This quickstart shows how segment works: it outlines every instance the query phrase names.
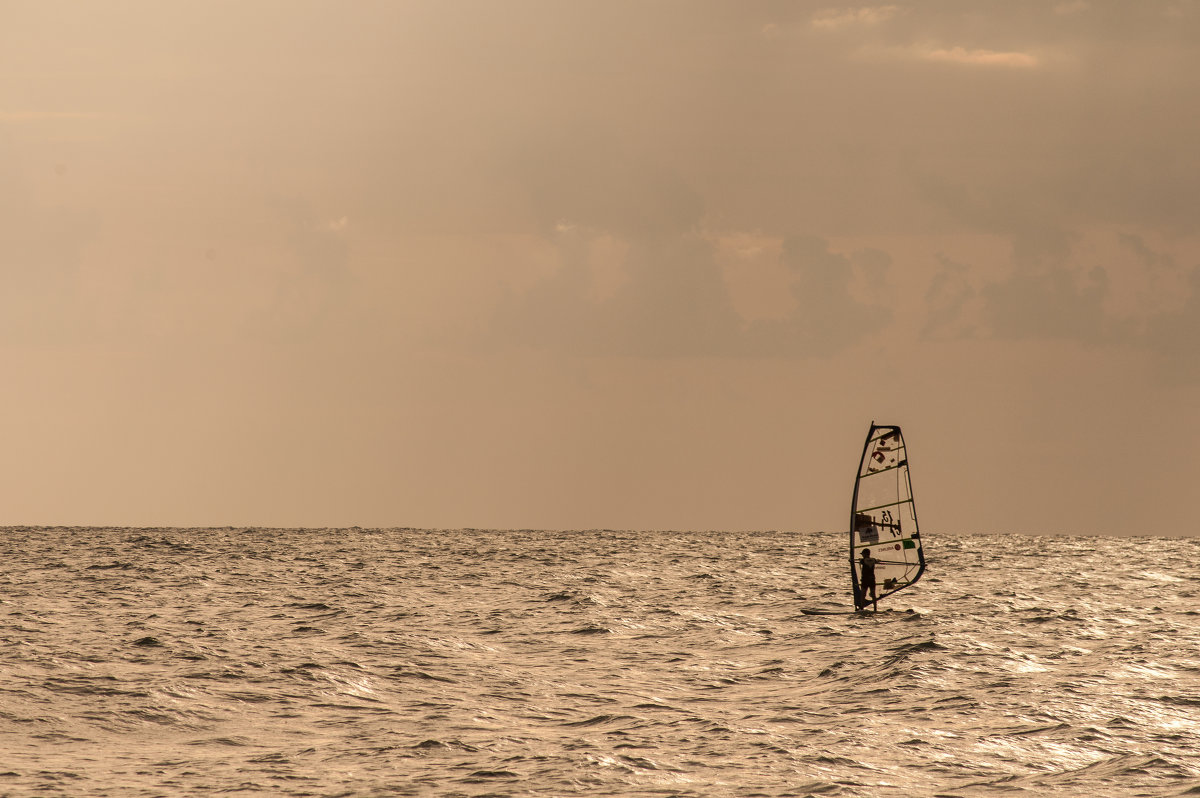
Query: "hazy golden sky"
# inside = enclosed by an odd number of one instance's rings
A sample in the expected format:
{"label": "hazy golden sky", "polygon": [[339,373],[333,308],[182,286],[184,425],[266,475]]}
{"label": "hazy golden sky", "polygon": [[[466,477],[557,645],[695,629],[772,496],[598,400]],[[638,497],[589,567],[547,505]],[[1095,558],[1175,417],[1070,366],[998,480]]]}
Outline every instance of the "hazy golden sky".
{"label": "hazy golden sky", "polygon": [[901,423],[909,439],[918,507],[926,531],[1198,532],[1192,499],[1200,482],[1200,4],[1193,2],[932,2],[861,5],[797,2],[390,1],[72,2],[0,0],[0,523],[365,525],[843,530],[854,471],[868,422]]}

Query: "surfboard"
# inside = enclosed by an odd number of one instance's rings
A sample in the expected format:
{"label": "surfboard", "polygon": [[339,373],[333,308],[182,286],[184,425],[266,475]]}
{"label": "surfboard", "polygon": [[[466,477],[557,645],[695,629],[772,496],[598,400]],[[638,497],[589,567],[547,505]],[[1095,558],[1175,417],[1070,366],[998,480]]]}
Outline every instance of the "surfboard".
{"label": "surfboard", "polygon": [[807,608],[801,608],[800,612],[805,615],[818,615],[822,616],[845,615],[869,615],[892,614],[915,615],[917,611],[910,608],[899,610],[888,608],[875,612],[869,608],[865,608],[856,610],[838,610]]}

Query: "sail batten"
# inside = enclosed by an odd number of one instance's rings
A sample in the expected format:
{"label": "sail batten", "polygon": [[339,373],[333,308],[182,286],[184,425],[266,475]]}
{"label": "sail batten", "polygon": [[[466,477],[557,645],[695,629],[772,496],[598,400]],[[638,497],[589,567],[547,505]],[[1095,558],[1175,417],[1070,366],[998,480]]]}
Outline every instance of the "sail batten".
{"label": "sail batten", "polygon": [[911,503],[913,499],[909,498],[890,503],[862,509],[857,512],[866,513],[875,510],[887,508]]}
{"label": "sail batten", "polygon": [[[849,548],[853,595],[856,609],[861,609],[916,582],[926,568],[912,489],[908,453],[900,427],[871,423],[856,474],[852,501]],[[869,550],[872,575],[863,573],[863,554]],[[899,507],[908,507],[907,512],[899,513]],[[873,597],[870,587],[873,581],[875,587]]]}

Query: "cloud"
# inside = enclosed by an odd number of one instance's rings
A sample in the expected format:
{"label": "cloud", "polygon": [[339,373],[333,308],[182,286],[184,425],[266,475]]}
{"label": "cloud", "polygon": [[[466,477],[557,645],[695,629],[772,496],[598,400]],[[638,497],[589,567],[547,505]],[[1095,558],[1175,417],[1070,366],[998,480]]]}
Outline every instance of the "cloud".
{"label": "cloud", "polygon": [[1019,226],[1009,229],[1013,245],[1008,259],[1010,271],[1006,276],[986,278],[977,269],[938,254],[939,270],[932,276],[925,294],[925,319],[920,336],[936,340],[987,337],[1010,340],[1041,339],[1074,341],[1091,345],[1129,343],[1135,330],[1130,320],[1119,318],[1109,311],[1113,290],[1109,271],[1086,256],[1075,256],[1066,235],[1053,228],[1046,230],[1034,224],[1030,230],[1022,230]]}
{"label": "cloud", "polygon": [[627,278],[606,297],[594,292],[597,264],[592,260],[593,243],[605,233],[563,224],[558,230],[556,242],[560,259],[559,269],[523,294],[509,299],[500,306],[489,331],[503,342],[572,355],[662,358],[734,355],[743,323],[734,308],[715,258],[712,244],[697,234],[639,237],[625,242],[621,266]]}
{"label": "cloud", "polygon": [[1008,186],[1001,183],[979,186],[969,186],[964,183],[926,176],[918,182],[924,199],[970,229],[1004,237],[1011,243],[1013,258],[1018,263],[1063,262],[1071,253],[1072,233],[1064,222],[1062,209],[1047,205],[1047,199],[1030,197],[1023,193],[1024,186]]}
{"label": "cloud", "polygon": [[977,330],[977,321],[970,317],[969,306],[978,295],[970,280],[970,267],[966,264],[956,262],[940,253],[937,257],[941,267],[931,280],[925,294],[926,320],[920,332],[921,338],[933,340],[949,338],[972,338]]}
{"label": "cloud", "polygon": [[1172,381],[1200,379],[1200,364],[1195,355],[1200,346],[1200,265],[1183,270],[1177,266],[1175,257],[1168,253],[1158,251],[1147,244],[1141,236],[1121,232],[1116,236],[1121,249],[1135,256],[1137,281],[1132,299],[1144,320],[1144,332],[1136,343],[1166,357]]}
{"label": "cloud", "polygon": [[1117,234],[1117,239],[1121,246],[1136,255],[1140,262],[1149,267],[1159,269],[1173,265],[1173,260],[1170,256],[1155,251],[1149,247],[1141,236],[1123,232]]}
{"label": "cloud", "polygon": [[1142,235],[1103,232],[1082,237],[1078,246],[1059,257],[1022,260],[1014,253],[1009,258],[1010,273],[1001,277],[985,277],[982,268],[938,255],[940,267],[928,282],[923,309],[925,317],[918,336],[926,340],[1060,341],[1129,354],[1153,365],[1162,380],[1176,384],[1200,384],[1200,363],[1194,355],[1200,345],[1200,265],[1180,269],[1178,253],[1191,245],[1175,242],[1182,250],[1160,249],[1150,245]]}
{"label": "cloud", "polygon": [[683,171],[648,142],[632,142],[607,125],[589,125],[577,120],[529,130],[526,136],[503,155],[505,175],[523,196],[541,234],[553,236],[556,226],[571,225],[633,239],[662,234],[678,235],[698,229],[705,211],[704,200]]}
{"label": "cloud", "polygon": [[1020,268],[1008,279],[987,284],[982,291],[985,318],[995,337],[1012,339],[1035,338],[1073,340],[1094,344],[1111,343],[1127,338],[1126,325],[1110,317],[1103,308],[1108,288],[1108,274],[1102,267],[1093,267],[1081,278],[1066,266],[1053,266],[1045,269]]}
{"label": "cloud", "polygon": [[949,48],[930,47],[926,48],[914,48],[912,53],[917,58],[928,62],[988,67],[1028,69],[1038,67],[1040,62],[1037,57],[1029,53],[1013,51],[996,51],[984,49],[969,49],[956,46]]}
{"label": "cloud", "polygon": [[758,355],[791,356],[812,355],[826,357],[851,347],[883,328],[893,319],[892,309],[885,303],[859,299],[852,291],[856,276],[864,275],[869,286],[885,281],[890,259],[885,253],[873,250],[850,257],[831,251],[826,240],[817,236],[799,235],[784,239],[780,261],[792,272],[791,292],[796,302],[795,310],[786,318],[755,321],[747,331],[746,350]]}
{"label": "cloud", "polygon": [[1195,355],[1200,346],[1200,266],[1190,270],[1187,275],[1186,300],[1178,310],[1157,315],[1150,320],[1145,340],[1154,350],[1167,356],[1170,361],[1172,379],[1193,381],[1200,380],[1200,362]]}
{"label": "cloud", "polygon": [[779,264],[784,267],[794,307],[784,317],[749,321],[737,312],[717,259],[714,242],[700,233],[635,238],[625,242],[622,266],[627,278],[608,296],[596,296],[596,265],[589,256],[590,244],[601,233],[567,224],[558,229],[559,269],[520,295],[511,296],[497,311],[489,330],[493,343],[548,350],[567,355],[654,358],[707,357],[827,357],[855,345],[890,323],[893,313],[887,302],[869,297],[873,291],[883,295],[892,258],[880,250],[863,250],[848,256],[830,250],[827,240],[814,236],[791,236],[782,242]]}
{"label": "cloud", "polygon": [[1150,246],[1142,236],[1124,232],[1116,233],[1118,250],[1113,257],[1123,267],[1119,273],[1123,273],[1125,284],[1119,287],[1122,297],[1131,314],[1148,318],[1177,311],[1189,293],[1189,274],[1177,265],[1175,257],[1168,252],[1160,252]]}
{"label": "cloud", "polygon": [[834,30],[856,25],[875,25],[894,17],[900,10],[899,6],[893,5],[884,5],[852,8],[829,8],[820,10],[813,15],[810,24],[815,28],[829,30]]}

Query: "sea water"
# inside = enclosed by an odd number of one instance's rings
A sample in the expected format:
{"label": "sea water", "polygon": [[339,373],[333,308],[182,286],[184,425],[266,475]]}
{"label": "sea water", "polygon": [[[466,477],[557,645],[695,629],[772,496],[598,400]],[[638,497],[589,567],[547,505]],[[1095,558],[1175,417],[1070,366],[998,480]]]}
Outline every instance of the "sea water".
{"label": "sea water", "polygon": [[842,535],[791,533],[310,529],[179,529],[9,528],[0,537],[0,795],[140,796],[189,795],[369,796],[416,795],[897,796],[1200,795],[1200,542],[1189,540],[927,534],[928,573],[917,585],[881,603],[878,614],[805,615],[802,607],[849,608],[849,569]]}

